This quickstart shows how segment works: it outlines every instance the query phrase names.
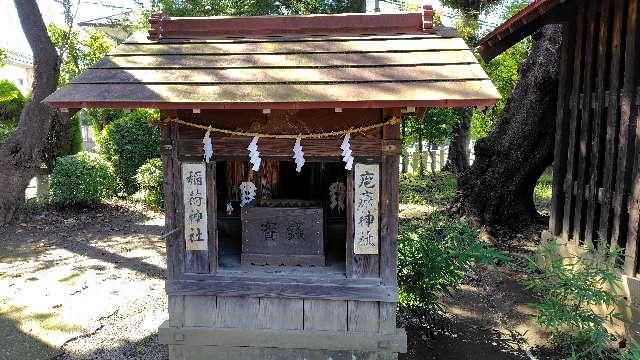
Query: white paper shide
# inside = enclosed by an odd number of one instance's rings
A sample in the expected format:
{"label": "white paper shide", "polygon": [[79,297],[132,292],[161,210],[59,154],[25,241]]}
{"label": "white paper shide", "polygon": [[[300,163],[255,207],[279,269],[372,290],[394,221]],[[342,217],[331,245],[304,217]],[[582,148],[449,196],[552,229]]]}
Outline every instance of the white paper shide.
{"label": "white paper shide", "polygon": [[379,214],[379,182],[380,178],[378,165],[363,164],[356,163],[354,174],[354,188],[355,192],[354,201],[354,254],[378,254]]}
{"label": "white paper shide", "polygon": [[207,214],[207,207],[205,167],[204,163],[182,163],[182,174],[184,206],[184,225],[185,223],[184,235],[187,251],[201,250],[208,251]]}

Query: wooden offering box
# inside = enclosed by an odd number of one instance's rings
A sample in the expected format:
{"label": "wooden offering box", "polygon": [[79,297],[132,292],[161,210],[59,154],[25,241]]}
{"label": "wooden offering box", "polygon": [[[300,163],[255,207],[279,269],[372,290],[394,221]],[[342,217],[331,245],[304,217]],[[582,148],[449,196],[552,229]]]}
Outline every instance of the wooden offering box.
{"label": "wooden offering box", "polygon": [[265,265],[278,266],[282,265],[293,266],[302,265],[325,266],[323,231],[323,208],[261,208],[253,207],[242,210],[242,245],[241,264],[246,265]]}

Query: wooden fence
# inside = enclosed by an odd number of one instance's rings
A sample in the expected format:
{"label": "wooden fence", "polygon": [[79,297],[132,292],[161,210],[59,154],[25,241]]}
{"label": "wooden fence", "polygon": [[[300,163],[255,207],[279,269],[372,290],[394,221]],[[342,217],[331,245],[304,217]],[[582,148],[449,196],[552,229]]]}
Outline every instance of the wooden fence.
{"label": "wooden fence", "polygon": [[591,245],[625,249],[624,273],[629,276],[638,276],[638,234],[640,223],[640,137],[639,119],[640,93],[640,68],[638,64],[640,45],[638,16],[640,0],[584,0],[576,6],[577,21],[564,25],[562,54],[554,162],[554,184],[550,230],[552,234],[578,246]]}
{"label": "wooden fence", "polygon": [[[410,151],[403,159],[407,159],[407,172],[412,173],[417,173],[421,162],[423,166],[425,173],[434,173],[442,171],[448,158],[449,148],[448,146],[442,146],[435,150],[429,150],[427,145],[424,150],[422,154],[421,154],[416,151]],[[470,161],[470,166],[475,159],[474,151],[473,150],[475,143],[472,141],[469,147]],[[402,167],[402,159],[401,161],[401,169]]]}

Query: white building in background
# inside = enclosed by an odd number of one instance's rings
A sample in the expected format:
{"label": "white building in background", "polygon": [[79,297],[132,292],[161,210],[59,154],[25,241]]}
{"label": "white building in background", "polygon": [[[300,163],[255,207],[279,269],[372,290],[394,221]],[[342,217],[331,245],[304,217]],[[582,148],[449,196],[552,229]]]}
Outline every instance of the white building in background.
{"label": "white building in background", "polygon": [[23,95],[28,95],[31,91],[34,75],[32,55],[5,48],[5,53],[7,54],[7,58],[3,67],[0,67],[0,80],[8,80],[16,85]]}

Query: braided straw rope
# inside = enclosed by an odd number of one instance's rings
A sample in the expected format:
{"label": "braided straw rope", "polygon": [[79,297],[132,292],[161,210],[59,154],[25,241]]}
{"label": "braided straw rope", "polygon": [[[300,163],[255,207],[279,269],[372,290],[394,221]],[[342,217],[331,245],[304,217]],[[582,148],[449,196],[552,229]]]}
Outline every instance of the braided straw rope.
{"label": "braided straw rope", "polygon": [[307,134],[264,134],[252,132],[243,132],[224,129],[216,128],[210,126],[191,123],[175,118],[168,118],[167,121],[205,130],[232,135],[240,136],[266,138],[285,139],[315,139],[333,137],[354,133],[364,132],[382,127],[388,125],[400,124],[400,118],[394,116],[389,120],[382,123],[356,128],[351,128],[344,130],[334,131],[321,133]]}

